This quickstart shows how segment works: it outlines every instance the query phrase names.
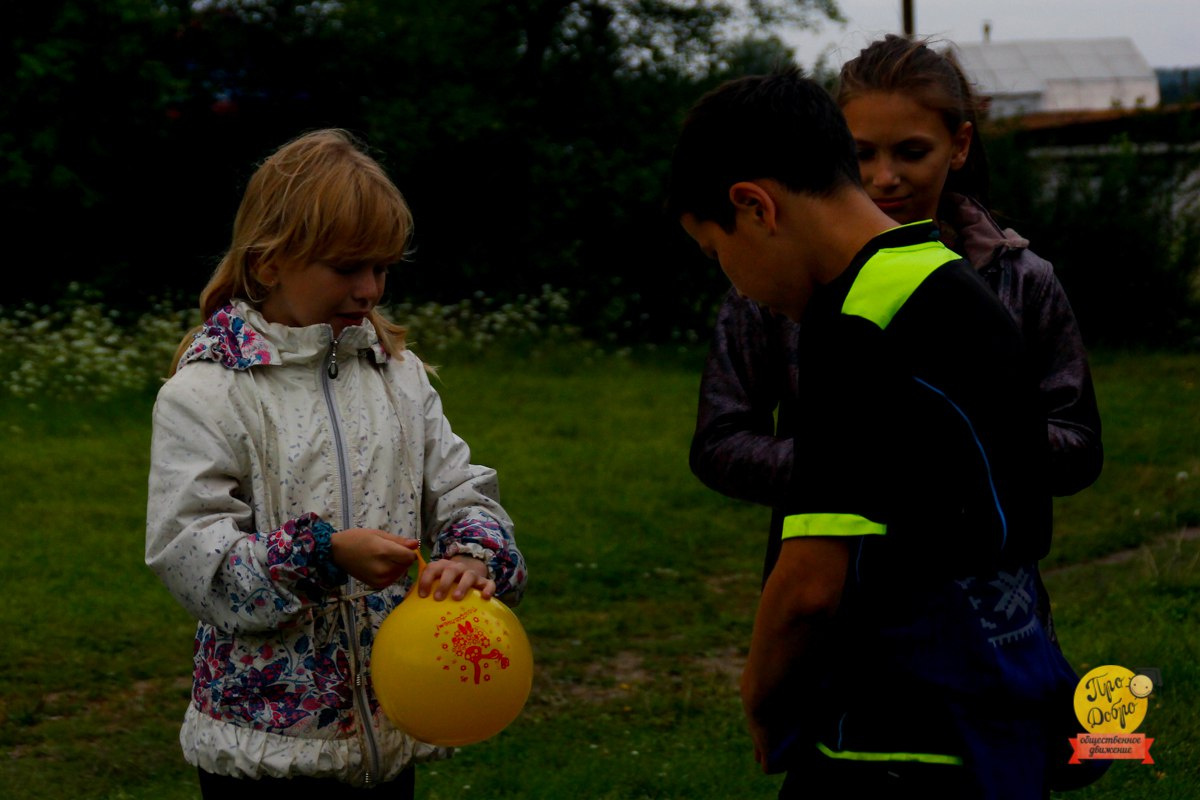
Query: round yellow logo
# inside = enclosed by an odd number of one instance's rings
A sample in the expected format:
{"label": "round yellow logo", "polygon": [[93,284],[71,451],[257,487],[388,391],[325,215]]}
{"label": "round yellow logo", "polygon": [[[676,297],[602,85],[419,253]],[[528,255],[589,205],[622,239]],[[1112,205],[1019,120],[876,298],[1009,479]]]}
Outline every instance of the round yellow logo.
{"label": "round yellow logo", "polygon": [[1127,668],[1115,665],[1106,665],[1091,670],[1080,680],[1074,695],[1074,708],[1077,717],[1087,733],[1129,733],[1137,729],[1144,720],[1148,706],[1147,696],[1150,692],[1149,679],[1138,675]]}

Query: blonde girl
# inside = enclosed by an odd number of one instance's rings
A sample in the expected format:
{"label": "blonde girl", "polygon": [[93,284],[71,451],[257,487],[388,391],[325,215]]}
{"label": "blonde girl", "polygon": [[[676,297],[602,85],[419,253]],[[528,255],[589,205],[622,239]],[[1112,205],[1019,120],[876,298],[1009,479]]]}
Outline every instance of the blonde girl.
{"label": "blonde girl", "polygon": [[[512,521],[499,503],[495,471],[470,463],[470,448],[452,430],[420,359],[405,349],[404,329],[385,320],[377,309],[391,265],[404,258],[413,222],[405,200],[377,162],[346,131],[321,130],[296,138],[267,158],[250,180],[235,220],[231,245],[201,296],[203,325],[181,344],[174,373],[159,392],[154,411],[145,560],[198,623],[194,649],[193,688],[180,736],[185,758],[198,768],[204,797],[258,796],[271,785],[343,798],[386,783],[389,797],[412,797],[412,764],[450,753],[412,739],[391,725],[378,706],[370,680],[371,646],[378,625],[409,591],[460,598],[472,588],[515,605],[523,591],[526,567],[512,536]],[[432,559],[416,586],[408,574],[422,544]]]}

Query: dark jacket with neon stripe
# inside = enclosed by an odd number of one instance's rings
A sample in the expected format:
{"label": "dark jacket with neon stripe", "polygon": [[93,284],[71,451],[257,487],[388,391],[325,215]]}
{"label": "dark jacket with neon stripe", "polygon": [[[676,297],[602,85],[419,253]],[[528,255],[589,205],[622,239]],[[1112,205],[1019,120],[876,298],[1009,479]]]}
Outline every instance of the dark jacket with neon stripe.
{"label": "dark jacket with neon stripe", "polygon": [[[970,265],[940,244],[932,223],[917,223],[886,232],[873,240],[838,279],[817,291],[807,308],[797,343],[801,387],[795,412],[802,424],[783,521],[783,536],[846,536],[852,554],[842,600],[820,663],[810,664],[796,682],[819,687],[820,704],[803,717],[799,740],[837,758],[916,757],[966,763],[981,786],[1004,787],[996,796],[1020,797],[1041,791],[1041,769],[1012,762],[1011,742],[1029,740],[1022,760],[1038,760],[1049,704],[1073,685],[1074,676],[1037,617],[1036,561],[1047,553],[1050,540],[1050,495],[1046,487],[1047,439],[1034,376],[1028,374],[1021,333],[995,295]],[[1000,709],[1017,727],[997,734],[987,723]]]}
{"label": "dark jacket with neon stripe", "polygon": [[[690,460],[692,470],[706,485],[731,497],[777,507],[787,487],[791,468],[794,401],[801,388],[795,353],[798,326],[780,316],[772,315],[731,289],[719,311],[704,373]],[[1100,473],[1103,457],[1100,420],[1085,348],[1070,304],[1049,263],[1028,249],[1028,242],[1010,229],[1002,230],[982,206],[969,198],[949,194],[941,209],[943,240],[977,269],[1012,314],[1025,339],[1027,354],[1037,375],[1051,453],[1049,489],[1056,495],[1071,495],[1091,485]],[[774,413],[778,406],[778,428]]]}
{"label": "dark jacket with neon stripe", "polygon": [[[706,485],[729,496],[773,507],[764,571],[773,563],[778,550],[781,519],[780,505],[789,485],[794,449],[793,439],[796,397],[802,389],[796,354],[799,327],[782,316],[773,315],[731,289],[719,311],[701,385],[696,427],[690,453],[691,469]],[[949,193],[940,208],[942,238],[953,250],[966,257],[996,293],[1015,320],[1025,340],[1025,353],[1038,377],[1039,394],[1050,448],[1049,489],[1055,495],[1069,495],[1088,487],[1099,476],[1103,459],[1100,420],[1086,353],[1072,307],[1050,264],[1028,249],[1028,242],[1010,229],[1002,229],[977,201]],[[1042,616],[1049,622],[1048,602]]]}
{"label": "dark jacket with neon stripe", "polygon": [[[928,551],[915,560],[946,559],[946,568],[958,572],[967,566],[1035,561],[1047,552],[1050,539],[1050,496],[1046,488],[1047,443],[1037,399],[1035,377],[1029,373],[1021,336],[1003,306],[970,266],[938,241],[937,229],[930,223],[916,223],[885,232],[873,240],[835,282],[819,289],[809,303],[797,344],[801,391],[797,401],[803,445],[796,449],[786,507],[789,513],[843,513],[840,507],[888,526]],[[913,552],[906,546],[897,556]]]}

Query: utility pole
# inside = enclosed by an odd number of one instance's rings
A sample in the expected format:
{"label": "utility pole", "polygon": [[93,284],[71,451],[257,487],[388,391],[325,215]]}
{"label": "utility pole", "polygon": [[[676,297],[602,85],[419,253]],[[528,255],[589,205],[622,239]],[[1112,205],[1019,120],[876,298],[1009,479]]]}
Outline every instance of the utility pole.
{"label": "utility pole", "polygon": [[912,39],[915,35],[914,12],[914,7],[913,0],[902,0],[902,8],[903,32],[906,38]]}

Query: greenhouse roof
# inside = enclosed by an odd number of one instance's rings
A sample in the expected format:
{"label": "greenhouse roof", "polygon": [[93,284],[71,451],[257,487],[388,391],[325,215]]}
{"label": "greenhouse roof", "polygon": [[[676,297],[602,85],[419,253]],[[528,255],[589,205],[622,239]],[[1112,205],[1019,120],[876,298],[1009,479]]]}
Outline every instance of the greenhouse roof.
{"label": "greenhouse roof", "polygon": [[1106,38],[972,43],[957,45],[964,69],[986,93],[1039,93],[1050,82],[1091,82],[1143,80],[1156,81],[1155,73],[1129,38]]}

